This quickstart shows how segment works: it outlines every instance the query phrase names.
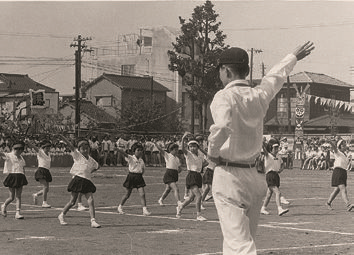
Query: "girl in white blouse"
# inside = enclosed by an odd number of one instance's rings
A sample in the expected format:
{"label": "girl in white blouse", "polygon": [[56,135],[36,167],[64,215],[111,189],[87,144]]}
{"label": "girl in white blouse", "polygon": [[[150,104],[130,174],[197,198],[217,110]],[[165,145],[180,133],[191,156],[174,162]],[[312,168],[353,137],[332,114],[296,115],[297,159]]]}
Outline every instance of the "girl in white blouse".
{"label": "girl in white blouse", "polygon": [[35,173],[35,180],[39,182],[42,185],[43,189],[36,193],[32,194],[34,204],[36,205],[37,204],[38,196],[44,195],[43,196],[43,200],[42,207],[44,208],[48,208],[52,207],[47,203],[47,196],[49,189],[49,183],[52,182],[52,178],[51,174],[49,170],[51,166],[51,157],[50,153],[51,147],[51,143],[48,141],[42,141],[41,146],[41,148],[39,148],[35,145],[28,141],[27,140],[27,145],[31,148],[32,148],[37,152],[38,168]]}
{"label": "girl in white blouse", "polygon": [[74,206],[78,197],[80,193],[84,194],[87,200],[89,207],[89,211],[91,219],[91,228],[97,228],[102,227],[95,221],[95,211],[93,193],[97,192],[96,191],[96,186],[92,183],[91,178],[92,173],[99,169],[99,165],[89,154],[90,148],[88,140],[84,139],[79,139],[77,143],[77,149],[72,145],[70,141],[63,136],[61,136],[63,140],[67,143],[67,145],[72,152],[71,153],[74,163],[70,171],[73,177],[69,184],[67,188],[68,192],[71,192],[71,198],[69,202],[65,205],[61,213],[58,217],[61,225],[67,225],[64,219],[64,217],[69,210]]}
{"label": "girl in white blouse", "polygon": [[343,201],[345,202],[348,211],[353,211],[354,205],[350,203],[348,198],[347,191],[347,171],[351,170],[351,165],[350,158],[346,154],[346,142],[342,139],[337,142],[337,147],[331,140],[327,141],[332,145],[335,160],[334,161],[334,169],[332,173],[331,186],[334,188],[326,204],[329,210],[333,210],[332,203],[338,194],[341,193]]}
{"label": "girl in white blouse", "polygon": [[6,207],[16,198],[16,210],[15,219],[25,219],[20,213],[21,207],[21,198],[22,190],[23,186],[28,184],[25,174],[25,161],[21,155],[24,151],[25,143],[22,141],[15,141],[12,147],[12,151],[9,153],[0,152],[0,156],[5,159],[3,174],[8,174],[6,178],[3,183],[5,187],[9,187],[9,196],[1,207],[1,213],[5,218],[7,215]]}
{"label": "girl in white blouse", "polygon": [[261,210],[262,214],[268,215],[270,213],[266,209],[274,191],[276,197],[275,198],[278,210],[278,215],[281,216],[290,211],[282,208],[280,199],[281,195],[280,188],[279,190],[280,184],[280,179],[279,174],[283,171],[285,162],[284,164],[283,160],[278,156],[277,158],[279,147],[279,142],[276,138],[271,138],[265,148],[264,144],[263,150],[265,155],[264,163],[265,165],[264,167],[265,169],[267,186],[268,186],[266,197],[263,203]]}
{"label": "girl in white blouse", "polygon": [[124,214],[122,207],[130,196],[133,189],[136,188],[140,195],[143,208],[143,216],[147,216],[151,214],[148,210],[146,206],[146,201],[144,188],[146,185],[143,176],[145,168],[145,164],[142,158],[143,154],[143,147],[141,143],[137,142],[131,146],[131,151],[134,155],[130,155],[118,147],[118,151],[124,155],[125,159],[128,163],[129,167],[128,166],[129,172],[123,185],[126,190],[126,194],[122,198],[120,203],[118,206],[118,214]]}
{"label": "girl in white blouse", "polygon": [[163,178],[163,181],[165,185],[165,189],[162,195],[158,201],[158,203],[162,206],[164,205],[163,200],[167,197],[171,190],[172,190],[178,205],[183,204],[180,200],[179,191],[177,184],[179,175],[182,169],[180,160],[178,156],[178,151],[179,147],[177,144],[173,143],[168,144],[167,151],[164,151],[162,147],[158,144],[155,142],[156,147],[159,149],[160,153],[164,158],[166,163],[166,171]]}
{"label": "girl in white blouse", "polygon": [[208,164],[204,157],[205,155],[203,150],[200,150],[198,142],[194,140],[188,141],[188,150],[185,145],[185,142],[188,136],[191,136],[192,133],[186,132],[182,138],[182,150],[185,156],[188,173],[186,177],[186,186],[190,191],[190,196],[181,204],[177,206],[177,212],[176,217],[179,218],[181,217],[181,211],[196,198],[197,220],[200,221],[206,221],[207,219],[201,215],[201,203],[202,195],[200,191],[202,187],[202,177],[201,172],[204,166]]}

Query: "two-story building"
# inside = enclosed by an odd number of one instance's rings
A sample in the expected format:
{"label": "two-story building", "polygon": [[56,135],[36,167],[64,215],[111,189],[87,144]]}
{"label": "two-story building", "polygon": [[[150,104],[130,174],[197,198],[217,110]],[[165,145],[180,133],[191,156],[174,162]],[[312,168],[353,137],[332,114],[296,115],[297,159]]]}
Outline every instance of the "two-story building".
{"label": "two-story building", "polygon": [[116,119],[120,119],[120,114],[124,109],[126,107],[130,107],[131,103],[138,101],[150,100],[150,102],[155,102],[162,105],[163,113],[166,113],[167,103],[168,99],[167,94],[170,90],[158,82],[153,79],[153,77],[146,76],[144,77],[119,75],[103,73],[102,75],[86,85],[83,89],[83,97],[90,101],[95,105],[99,106]]}

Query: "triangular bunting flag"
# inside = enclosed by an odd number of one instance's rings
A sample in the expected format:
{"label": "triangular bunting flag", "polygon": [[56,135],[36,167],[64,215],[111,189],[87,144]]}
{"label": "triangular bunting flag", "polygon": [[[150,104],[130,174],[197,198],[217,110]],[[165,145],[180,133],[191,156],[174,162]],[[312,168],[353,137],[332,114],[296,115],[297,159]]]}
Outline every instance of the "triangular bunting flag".
{"label": "triangular bunting flag", "polygon": [[319,97],[315,96],[315,103],[317,103],[319,99]]}
{"label": "triangular bunting flag", "polygon": [[337,100],[336,99],[335,106],[338,107],[338,105],[339,105],[341,101]]}
{"label": "triangular bunting flag", "polygon": [[307,94],[306,95],[306,96],[308,100],[309,103],[310,101],[312,96]]}
{"label": "triangular bunting flag", "polygon": [[340,108],[346,103],[344,101],[340,101],[339,108]]}

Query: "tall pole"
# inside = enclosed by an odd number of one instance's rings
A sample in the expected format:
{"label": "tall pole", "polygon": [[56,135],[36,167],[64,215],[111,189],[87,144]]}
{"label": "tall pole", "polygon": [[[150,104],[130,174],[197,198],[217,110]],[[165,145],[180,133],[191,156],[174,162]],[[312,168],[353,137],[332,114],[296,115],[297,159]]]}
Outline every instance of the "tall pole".
{"label": "tall pole", "polygon": [[81,57],[82,49],[86,48],[86,45],[82,45],[82,42],[84,42],[87,40],[91,40],[91,38],[82,38],[81,35],[77,35],[79,36],[73,40],[78,42],[70,45],[72,47],[77,47],[77,49],[75,52],[75,138],[78,138],[80,134],[80,103],[81,97],[80,93],[81,85]]}
{"label": "tall pole", "polygon": [[252,77],[253,73],[253,48],[251,48],[251,52],[250,67],[250,83],[253,88],[253,81]]}
{"label": "tall pole", "polygon": [[151,76],[151,102],[153,105],[153,76]]}
{"label": "tall pole", "polygon": [[247,50],[251,52],[250,61],[250,84],[253,88],[253,56],[254,54],[252,53],[259,53],[264,52],[260,49],[257,49],[251,48],[251,50]]}
{"label": "tall pole", "polygon": [[287,77],[287,98],[288,108],[287,106],[288,114],[288,134],[292,133],[291,132],[291,109],[290,92],[290,80],[288,75]]}
{"label": "tall pole", "polygon": [[79,136],[80,122],[80,100],[81,74],[80,55],[81,54],[78,49],[75,52],[75,62],[76,60],[75,69],[75,138],[78,138]]}

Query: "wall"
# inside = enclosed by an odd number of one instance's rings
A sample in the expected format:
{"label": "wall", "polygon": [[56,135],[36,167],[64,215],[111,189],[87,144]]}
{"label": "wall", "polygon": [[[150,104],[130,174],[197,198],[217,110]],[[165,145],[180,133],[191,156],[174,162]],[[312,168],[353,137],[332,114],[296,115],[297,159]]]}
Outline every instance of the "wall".
{"label": "wall", "polygon": [[120,110],[120,108],[122,101],[122,93],[120,88],[109,81],[105,79],[103,79],[99,81],[95,85],[91,86],[86,92],[86,98],[90,101],[95,105],[96,105],[96,97],[99,96],[107,95],[111,95],[113,96],[112,101],[117,105],[112,105],[111,107],[105,106],[103,107],[106,112],[113,116],[118,117],[117,110],[113,107],[118,107]]}

